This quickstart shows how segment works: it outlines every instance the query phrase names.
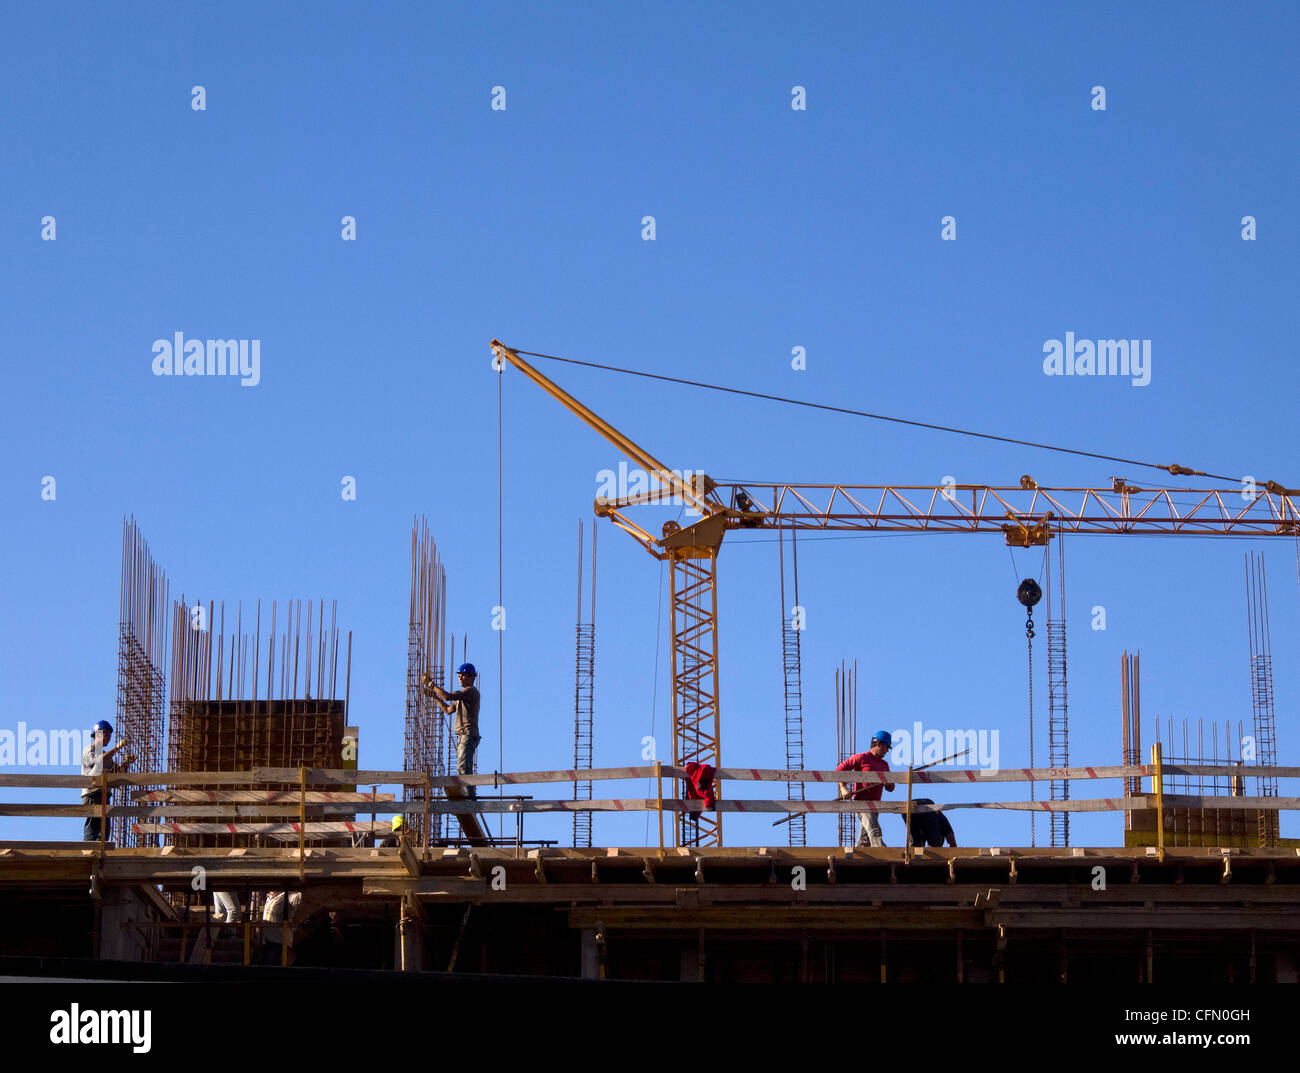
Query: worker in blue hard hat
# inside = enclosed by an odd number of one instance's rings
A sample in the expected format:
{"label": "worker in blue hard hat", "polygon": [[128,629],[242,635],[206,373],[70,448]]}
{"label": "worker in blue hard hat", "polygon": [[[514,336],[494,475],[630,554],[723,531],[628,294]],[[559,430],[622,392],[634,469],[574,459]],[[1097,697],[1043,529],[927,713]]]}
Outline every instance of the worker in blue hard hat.
{"label": "worker in blue hard hat", "polygon": [[[879,730],[872,736],[870,749],[866,752],[851,755],[837,765],[836,771],[890,771],[889,765],[884,757],[892,747],[892,736],[887,730]],[[870,784],[854,784],[852,790],[844,783],[839,784],[839,797],[843,799],[851,796],[854,800],[871,801],[881,801],[883,790],[893,791],[896,784],[875,782]],[[885,845],[877,813],[868,811],[860,814],[862,828],[858,842],[859,846],[881,847]]]}
{"label": "worker in blue hard hat", "polygon": [[[426,694],[435,696],[447,714],[454,714],[453,729],[456,736],[457,773],[461,775],[474,774],[475,753],[481,739],[478,724],[481,694],[474,684],[477,674],[474,664],[464,663],[457,668],[457,676],[461,688],[453,692],[446,691],[434,681],[431,675],[426,672],[422,680]],[[467,791],[469,797],[476,797],[475,787],[469,787]]]}
{"label": "worker in blue hard hat", "polygon": [[[101,720],[94,725],[91,744],[86,747],[81,756],[81,775],[87,777],[100,777],[106,769],[111,773],[118,771],[130,763],[132,758],[128,757],[120,763],[113,761],[112,757],[127,744],[125,736],[115,747],[107,748],[113,733],[113,727],[108,721]],[[96,814],[86,817],[83,829],[83,840],[100,842],[103,834],[100,816]],[[86,787],[81,790],[82,806],[100,805],[102,801],[102,790],[98,787]]]}

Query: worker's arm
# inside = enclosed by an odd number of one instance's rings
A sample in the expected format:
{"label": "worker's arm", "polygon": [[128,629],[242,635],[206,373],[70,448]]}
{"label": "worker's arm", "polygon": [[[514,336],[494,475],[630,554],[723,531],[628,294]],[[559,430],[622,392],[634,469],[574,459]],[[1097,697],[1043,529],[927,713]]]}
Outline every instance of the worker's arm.
{"label": "worker's arm", "polygon": [[457,698],[455,694],[450,695],[439,685],[434,682],[431,674],[426,672],[421,683],[425,695],[434,698],[444,712],[451,715],[455,710],[455,706],[451,701]]}
{"label": "worker's arm", "polygon": [[[837,791],[839,799],[843,799],[849,796],[849,784],[846,782],[841,782],[837,784]],[[845,759],[836,765],[836,771],[842,771],[857,770],[850,765],[850,759]]]}
{"label": "worker's arm", "polygon": [[449,714],[454,713],[456,703],[464,698],[466,691],[461,690],[450,692],[436,685],[433,687],[436,698],[440,701],[445,712]]}

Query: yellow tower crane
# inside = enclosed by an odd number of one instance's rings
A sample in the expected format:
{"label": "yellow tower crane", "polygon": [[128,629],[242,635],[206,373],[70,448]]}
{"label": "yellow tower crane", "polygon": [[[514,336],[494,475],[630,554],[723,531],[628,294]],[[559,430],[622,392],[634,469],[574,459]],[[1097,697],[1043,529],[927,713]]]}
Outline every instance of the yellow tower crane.
{"label": "yellow tower crane", "polygon": [[[519,352],[494,339],[490,344],[502,367],[508,362],[608,440],[661,486],[636,496],[595,500],[594,511],[624,530],[670,568],[673,725],[673,764],[679,767],[693,761],[721,767],[718,674],[717,559],[726,532],[735,529],[857,530],[871,532],[1002,533],[1008,546],[1044,546],[1057,533],[1294,536],[1300,532],[1299,491],[1271,482],[1250,490],[1139,488],[1116,476],[1110,489],[1042,487],[1025,475],[1017,488],[962,483],[944,486],[819,484],[719,483],[702,474],[687,479],[669,468],[524,360]],[[702,516],[686,527],[670,520],[656,538],[624,514],[630,507],[667,501],[682,503]],[[722,845],[720,814],[703,813],[688,840],[697,845]],[[1165,467],[1173,476],[1206,476],[1202,473],[1176,464]]]}

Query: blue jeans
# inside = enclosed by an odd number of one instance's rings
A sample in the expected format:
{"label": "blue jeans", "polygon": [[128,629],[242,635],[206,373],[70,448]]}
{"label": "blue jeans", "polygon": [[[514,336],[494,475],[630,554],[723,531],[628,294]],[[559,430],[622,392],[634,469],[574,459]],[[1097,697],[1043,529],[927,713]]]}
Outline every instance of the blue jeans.
{"label": "blue jeans", "polygon": [[[476,733],[468,734],[456,733],[457,774],[463,775],[474,774],[475,752],[482,737]],[[476,796],[476,787],[468,787],[468,796]]]}

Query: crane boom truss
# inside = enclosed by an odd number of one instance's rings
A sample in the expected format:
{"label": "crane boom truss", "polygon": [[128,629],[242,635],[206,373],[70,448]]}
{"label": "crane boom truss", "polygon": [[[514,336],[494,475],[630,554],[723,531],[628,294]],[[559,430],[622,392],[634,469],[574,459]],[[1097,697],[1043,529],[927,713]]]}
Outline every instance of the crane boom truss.
{"label": "crane boom truss", "polygon": [[[1159,488],[1139,489],[1116,480],[1113,490],[1079,487],[1046,488],[1030,482],[1021,486],[955,485],[950,486],[886,485],[715,483],[712,491],[727,504],[738,528],[795,527],[805,529],[916,532],[1003,532],[1009,543],[1025,546],[1046,544],[1051,531],[1072,533],[1293,535],[1300,531],[1300,509],[1293,489],[1282,492]],[[744,492],[753,510],[738,507],[737,494]],[[625,505],[615,500],[608,507],[614,512]]]}

